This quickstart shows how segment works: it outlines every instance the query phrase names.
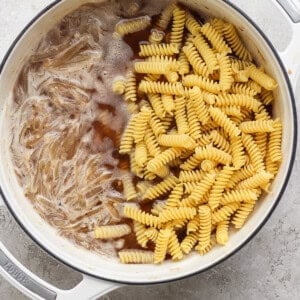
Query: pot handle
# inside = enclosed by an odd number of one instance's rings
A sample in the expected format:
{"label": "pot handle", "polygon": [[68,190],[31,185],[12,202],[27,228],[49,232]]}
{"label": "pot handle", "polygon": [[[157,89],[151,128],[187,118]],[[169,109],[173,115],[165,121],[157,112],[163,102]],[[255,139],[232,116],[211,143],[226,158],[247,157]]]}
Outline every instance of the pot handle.
{"label": "pot handle", "polygon": [[300,59],[299,55],[300,49],[300,0],[276,0],[275,4],[279,6],[280,9],[284,9],[286,13],[283,16],[287,21],[290,25],[292,29],[292,36],[291,40],[289,44],[285,50],[279,53],[284,63],[291,82],[295,92],[298,80],[300,76]]}
{"label": "pot handle", "polygon": [[44,281],[28,270],[9,252],[2,242],[0,242],[0,274],[19,290],[32,299],[43,300],[65,300],[84,299],[86,300],[95,299],[111,291],[120,287],[121,285],[114,283],[97,279],[83,274],[83,280],[73,288],[69,290],[61,290]]}

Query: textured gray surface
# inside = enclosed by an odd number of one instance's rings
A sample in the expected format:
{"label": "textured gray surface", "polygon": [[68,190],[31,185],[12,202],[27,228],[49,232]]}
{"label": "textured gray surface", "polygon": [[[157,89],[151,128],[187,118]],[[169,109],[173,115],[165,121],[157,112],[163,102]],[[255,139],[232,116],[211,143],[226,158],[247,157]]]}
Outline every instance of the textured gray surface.
{"label": "textured gray surface", "polygon": [[[153,286],[137,286],[124,287],[109,294],[102,298],[115,300],[138,299],[150,300],[155,299],[240,299],[299,299],[300,291],[300,272],[299,268],[300,256],[300,220],[299,216],[300,202],[300,188],[299,183],[300,167],[299,154],[298,152],[291,180],[282,200],[271,218],[255,238],[236,254],[225,262],[202,274],[177,282]],[[59,263],[45,253],[28,238],[12,218],[6,208],[0,208],[0,238],[14,254],[19,259],[32,271],[60,288],[69,288],[75,285],[80,279],[80,275]],[[15,37],[33,16],[51,1],[47,0],[0,0],[0,60]],[[271,39],[277,49],[284,49],[287,42],[291,35],[289,28],[286,24],[281,24],[279,11],[270,9],[271,0],[255,1],[235,0],[233,2],[247,12],[254,20],[258,22]],[[27,299],[2,278],[0,278],[0,299],[11,300]],[[296,94],[300,95],[300,88]],[[300,104],[298,100],[298,112]]]}

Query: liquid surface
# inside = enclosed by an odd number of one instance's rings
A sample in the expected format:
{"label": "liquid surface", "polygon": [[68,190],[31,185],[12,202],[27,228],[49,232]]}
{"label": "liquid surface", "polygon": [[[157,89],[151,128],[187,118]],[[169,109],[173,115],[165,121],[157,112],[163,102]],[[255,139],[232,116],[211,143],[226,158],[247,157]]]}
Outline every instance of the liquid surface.
{"label": "liquid surface", "polygon": [[121,177],[129,171],[129,157],[118,155],[118,148],[121,135],[130,117],[122,98],[112,93],[112,83],[116,77],[125,76],[126,72],[132,65],[132,59],[137,56],[138,46],[137,41],[148,35],[148,31],[132,34],[124,41],[120,38],[113,38],[112,34],[116,23],[122,19],[137,15],[157,15],[165,3],[158,4],[155,8],[147,3],[126,1],[109,1],[109,3],[83,6],[66,17],[49,32],[40,42],[36,52],[25,65],[15,86],[12,118],[12,136],[11,150],[16,172],[26,195],[43,218],[58,229],[60,234],[89,249],[112,255],[117,248],[138,248],[134,232],[123,239],[108,241],[95,240],[92,230],[98,225],[117,224],[125,221],[132,226],[131,221],[124,220],[122,214],[124,198]]}

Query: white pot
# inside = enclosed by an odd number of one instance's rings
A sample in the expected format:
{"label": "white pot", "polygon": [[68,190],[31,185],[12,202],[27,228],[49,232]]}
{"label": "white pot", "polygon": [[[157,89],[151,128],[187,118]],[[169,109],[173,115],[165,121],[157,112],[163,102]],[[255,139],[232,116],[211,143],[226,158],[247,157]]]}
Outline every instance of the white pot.
{"label": "white pot", "polygon": [[[23,64],[33,52],[42,36],[51,29],[56,22],[83,3],[92,1],[76,0],[61,0],[52,4],[39,14],[20,35],[12,46],[4,60],[0,76],[0,109],[1,113],[0,124],[0,135],[2,139],[0,151],[0,183],[2,194],[6,204],[23,229],[45,250],[63,262],[84,274],[82,282],[72,290],[62,291],[44,282],[21,266],[10,254],[0,242],[0,271],[10,281],[29,296],[38,299],[90,299],[101,295],[123,284],[142,284],[159,283],[178,279],[198,273],[211,267],[230,256],[250,240],[266,221],[275,207],[283,193],[288,181],[294,159],[296,143],[296,116],[294,99],[292,90],[287,73],[280,58],[281,55],[288,69],[292,71],[293,80],[297,78],[296,56],[293,50],[298,45],[299,50],[300,32],[299,24],[291,25],[294,31],[293,42],[284,53],[279,55],[267,39],[254,23],[240,11],[230,4],[220,0],[186,0],[181,2],[202,14],[206,14],[224,18],[240,29],[240,33],[257,62],[263,64],[268,72],[278,81],[279,86],[276,92],[276,101],[274,105],[275,117],[279,116],[283,124],[283,140],[282,144],[283,160],[280,170],[272,186],[272,192],[260,201],[251,217],[242,229],[237,232],[231,234],[229,244],[224,247],[216,247],[206,255],[202,257],[197,254],[192,254],[183,260],[175,263],[167,261],[160,265],[124,265],[115,260],[100,256],[82,248],[74,245],[64,238],[60,237],[52,227],[42,220],[25,197],[17,181],[11,162],[9,151],[9,118],[8,107],[12,100],[12,90]],[[289,0],[284,2],[289,5]],[[285,17],[291,22],[288,16]]]}

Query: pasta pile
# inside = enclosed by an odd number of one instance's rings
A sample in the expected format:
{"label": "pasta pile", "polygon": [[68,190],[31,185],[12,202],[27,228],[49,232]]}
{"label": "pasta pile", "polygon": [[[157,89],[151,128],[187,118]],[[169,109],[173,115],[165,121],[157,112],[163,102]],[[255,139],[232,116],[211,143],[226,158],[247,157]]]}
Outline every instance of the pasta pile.
{"label": "pasta pile", "polygon": [[[263,191],[269,191],[271,181],[277,173],[282,159],[281,148],[282,125],[279,119],[273,120],[269,112],[273,99],[273,91],[277,86],[276,81],[264,72],[263,68],[256,66],[250,53],[240,39],[234,26],[220,19],[212,19],[203,24],[186,9],[172,3],[162,13],[151,33],[148,43],[141,44],[139,55],[142,59],[134,63],[134,70],[130,71],[126,80],[118,80],[114,82],[114,91],[123,95],[132,115],[121,141],[119,153],[130,156],[132,174],[123,179],[125,199],[134,203],[125,205],[124,216],[133,220],[137,243],[146,250],[137,249],[123,250],[118,253],[122,263],[162,263],[168,254],[174,260],[180,260],[194,249],[201,255],[207,254],[214,244],[225,245],[229,239],[229,226],[241,228],[250,214]],[[144,211],[139,207],[139,203],[152,203],[152,211]],[[147,248],[148,243],[155,243],[154,253]],[[136,74],[144,74],[138,82]],[[171,22],[171,32],[165,32]],[[126,32],[131,30],[121,30],[119,25],[118,32]],[[120,227],[127,234],[128,228]],[[120,236],[114,231],[114,236]]]}

